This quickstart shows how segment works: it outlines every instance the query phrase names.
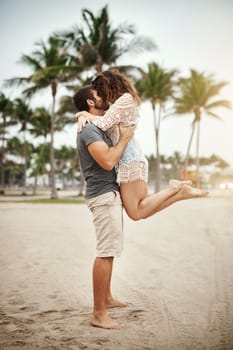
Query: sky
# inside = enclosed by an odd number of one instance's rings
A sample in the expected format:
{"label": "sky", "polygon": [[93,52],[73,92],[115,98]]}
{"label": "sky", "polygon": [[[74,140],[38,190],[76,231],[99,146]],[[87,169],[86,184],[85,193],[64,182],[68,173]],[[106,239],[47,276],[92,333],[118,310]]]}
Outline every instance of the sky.
{"label": "sky", "polygon": [[[48,38],[53,32],[71,28],[75,25],[82,25],[81,10],[87,8],[96,15],[106,4],[113,27],[125,23],[134,25],[138,35],[143,35],[152,38],[158,46],[158,50],[149,53],[126,55],[119,63],[140,65],[145,70],[149,62],[155,61],[167,69],[178,69],[181,76],[187,76],[191,68],[214,75],[216,82],[227,81],[228,85],[223,89],[219,99],[229,99],[233,104],[233,44],[232,40],[233,28],[233,0],[123,0],[112,0],[108,1],[92,0],[0,0],[0,44],[1,50],[0,83],[9,78],[28,75],[29,71],[18,62],[21,54],[29,54],[33,51],[35,42]],[[214,153],[223,158],[233,166],[233,110],[220,109],[216,111],[224,121],[214,120],[207,116],[203,116],[201,125],[200,148],[200,155],[207,157]],[[161,127],[160,150],[161,154],[168,156],[177,151],[185,154],[191,130],[192,115],[185,116],[175,116],[162,121]],[[140,112],[141,116],[136,134],[146,155],[155,154],[155,142],[152,111],[149,102],[141,104]],[[55,146],[64,144],[76,147],[76,126],[73,125],[60,134],[55,134]],[[50,106],[49,91],[37,95],[34,104]],[[15,97],[15,90],[7,91],[1,88],[9,97]],[[195,142],[190,153],[195,156]]]}

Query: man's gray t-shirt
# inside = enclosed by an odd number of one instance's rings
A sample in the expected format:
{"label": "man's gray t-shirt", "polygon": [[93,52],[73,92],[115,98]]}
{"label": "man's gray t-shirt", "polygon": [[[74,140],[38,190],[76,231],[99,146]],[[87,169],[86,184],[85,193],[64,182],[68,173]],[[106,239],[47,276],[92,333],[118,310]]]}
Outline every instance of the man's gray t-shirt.
{"label": "man's gray t-shirt", "polygon": [[82,132],[77,134],[77,148],[79,156],[81,168],[86,182],[86,189],[85,198],[93,198],[105,193],[112,191],[119,191],[119,188],[116,182],[116,176],[115,169],[108,171],[100,167],[96,161],[92,157],[88,150],[87,146],[92,143],[98,141],[103,141],[107,143],[111,148],[112,143],[108,136],[99,128],[92,124],[86,124],[85,128],[83,128]]}

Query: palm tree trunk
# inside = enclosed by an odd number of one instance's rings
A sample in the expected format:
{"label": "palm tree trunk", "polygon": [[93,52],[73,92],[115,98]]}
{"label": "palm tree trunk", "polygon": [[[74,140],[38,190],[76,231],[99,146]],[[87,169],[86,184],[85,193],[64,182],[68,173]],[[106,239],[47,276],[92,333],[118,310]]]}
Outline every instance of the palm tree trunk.
{"label": "palm tree trunk", "polygon": [[51,199],[55,199],[57,198],[57,194],[55,176],[55,168],[54,149],[54,139],[55,119],[55,104],[56,88],[55,84],[52,84],[51,89],[52,87],[52,93],[53,99],[51,117],[51,134],[50,153],[50,177],[51,195]]}
{"label": "palm tree trunk", "polygon": [[80,180],[79,187],[78,196],[83,196],[85,184],[85,182],[84,176],[81,170],[80,172]]}
{"label": "palm tree trunk", "polygon": [[156,175],[155,190],[156,192],[160,190],[161,184],[161,178],[160,161],[159,142],[159,128],[161,112],[161,110],[160,108],[158,121],[157,123],[157,118],[155,106],[152,106],[153,110],[154,120],[155,141],[156,145]]}
{"label": "palm tree trunk", "polygon": [[192,143],[195,130],[196,124],[194,121],[192,124],[192,128],[190,137],[187,149],[184,165],[184,179],[187,179],[187,169],[189,160],[190,152],[191,147]]}
{"label": "palm tree trunk", "polygon": [[33,195],[36,195],[37,191],[37,185],[38,175],[36,174],[35,173],[34,178],[33,193]]}
{"label": "palm tree trunk", "polygon": [[1,172],[0,177],[1,175],[0,188],[0,194],[4,194],[5,192],[5,179],[4,162],[4,149],[2,146],[2,149],[0,151],[0,166]]}
{"label": "palm tree trunk", "polygon": [[158,178],[157,185],[157,191],[159,191],[161,187],[161,163],[160,148],[159,144],[160,140],[160,128],[162,112],[162,104],[160,100],[159,103],[158,119],[157,130],[157,140],[156,144],[157,152],[156,156],[157,160],[157,180]]}
{"label": "palm tree trunk", "polygon": [[157,193],[160,189],[161,185],[161,177],[160,160],[159,146],[158,142],[158,128],[156,131],[156,184],[155,189]]}
{"label": "palm tree trunk", "polygon": [[198,189],[200,186],[200,176],[199,171],[200,165],[199,154],[200,138],[200,119],[197,123],[197,131],[196,148],[196,185]]}
{"label": "palm tree trunk", "polygon": [[24,162],[23,167],[23,184],[22,184],[23,186],[22,195],[26,195],[27,194],[26,187],[26,178],[27,162],[27,153],[26,136],[26,132],[24,129],[23,140],[24,138],[23,153]]}
{"label": "palm tree trunk", "polygon": [[102,57],[99,55],[98,54],[96,68],[96,73],[98,74],[102,72],[103,70],[103,64]]}
{"label": "palm tree trunk", "polygon": [[5,146],[5,119],[3,115],[3,122],[2,137],[1,144],[2,142],[0,153],[0,167],[1,171],[0,174],[1,178],[0,185],[0,194],[4,194],[5,192],[5,173],[4,164]]}

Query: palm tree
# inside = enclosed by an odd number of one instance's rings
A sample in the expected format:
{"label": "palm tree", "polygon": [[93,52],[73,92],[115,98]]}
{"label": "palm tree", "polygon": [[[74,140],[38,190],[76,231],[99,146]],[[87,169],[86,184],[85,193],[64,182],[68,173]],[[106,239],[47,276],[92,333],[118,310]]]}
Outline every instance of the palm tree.
{"label": "palm tree", "polygon": [[[33,145],[25,140],[25,138],[23,141],[19,138],[15,136],[7,140],[7,150],[10,155],[12,155],[17,158],[20,159],[20,162],[17,161],[17,165],[16,170],[18,173],[18,177],[20,177],[20,181],[19,182],[20,186],[23,186],[23,190],[22,194],[26,196],[26,171],[30,162],[30,157],[33,151]],[[18,171],[20,168],[20,174]],[[10,169],[14,171],[14,166],[13,169]],[[23,158],[23,162],[22,164],[22,160]]]}
{"label": "palm tree", "polygon": [[[76,120],[74,117],[76,110],[71,96],[65,95],[66,96],[62,96],[59,101],[59,106],[57,111],[57,115],[61,116],[59,117],[66,116],[68,120],[72,123],[76,122]],[[72,91],[78,90],[81,86],[79,86],[75,88],[72,88]]]}
{"label": "palm tree", "polygon": [[30,176],[34,176],[33,194],[36,194],[38,177],[39,175],[43,175],[47,173],[47,171],[46,167],[49,162],[49,149],[50,147],[48,143],[44,143],[39,145],[39,146],[35,148],[32,156],[31,169]]}
{"label": "palm tree", "polygon": [[33,112],[30,122],[31,125],[29,129],[30,133],[36,137],[38,137],[42,136],[44,139],[44,143],[46,142],[47,138],[47,137],[50,133],[51,127],[51,116],[49,112],[46,108],[42,107],[37,107]]}
{"label": "palm tree", "polygon": [[71,148],[70,152],[70,156],[69,161],[70,161],[70,165],[69,169],[67,173],[67,177],[71,180],[72,183],[72,187],[74,187],[74,184],[75,180],[79,180],[79,191],[78,196],[82,194],[83,196],[83,190],[84,184],[82,184],[82,179],[83,179],[85,181],[84,179],[85,178],[81,178],[80,172],[81,172],[80,166],[79,159],[77,156],[77,152],[76,148]]}
{"label": "palm tree", "polygon": [[[85,69],[94,68],[95,72],[98,73],[102,71],[106,66],[108,67],[116,64],[117,60],[125,54],[130,52],[135,53],[141,52],[147,50],[154,50],[156,47],[155,43],[149,38],[141,36],[136,36],[136,29],[131,25],[120,25],[115,28],[112,27],[108,12],[108,7],[107,5],[101,9],[98,15],[94,15],[89,9],[82,9],[82,16],[84,23],[84,27],[75,27],[68,31],[62,33],[58,33],[57,36],[70,53],[71,60],[73,60],[85,68]],[[123,66],[118,68],[123,70],[134,66]]]}
{"label": "palm tree", "polygon": [[[81,27],[77,26],[67,31],[57,33],[56,36],[61,46],[67,51],[70,58],[70,62],[75,65],[81,66],[86,71],[92,68],[92,73],[90,77],[79,77],[79,84],[75,86],[70,86],[69,89],[76,90],[82,86],[90,83],[93,74],[100,72],[105,68],[116,65],[118,59],[128,52],[141,52],[147,50],[152,50],[156,49],[155,43],[149,38],[141,36],[136,36],[136,31],[132,25],[121,25],[115,28],[112,27],[108,12],[108,7],[106,6],[100,10],[98,15],[93,14],[89,9],[82,9],[82,17],[85,24]],[[60,114],[64,113],[69,114],[75,112],[70,96],[65,96],[61,101],[60,108],[58,112]],[[131,65],[129,66],[114,66],[122,71],[127,72],[136,67]],[[82,173],[81,172],[80,193],[83,191],[84,181]]]}
{"label": "palm tree", "polygon": [[67,55],[65,51],[61,49],[58,38],[53,37],[49,37],[47,43],[41,42],[36,44],[37,48],[32,54],[31,56],[27,55],[23,55],[21,58],[21,62],[31,68],[32,74],[27,77],[15,78],[8,80],[8,84],[19,84],[26,83],[31,85],[22,92],[29,97],[42,89],[50,87],[51,91],[52,99],[51,122],[50,137],[51,135],[50,150],[50,163],[51,171],[50,169],[51,179],[51,199],[57,198],[55,182],[54,146],[55,113],[55,106],[58,84],[73,79],[76,75],[82,71],[82,68],[76,64],[75,66],[69,63]]}
{"label": "palm tree", "polygon": [[75,176],[75,173],[79,172],[79,163],[77,155],[77,151],[76,149],[72,147],[68,147],[64,145],[58,149],[56,150],[58,163],[58,170],[60,174],[63,184],[64,188],[66,184],[66,179],[71,178],[72,181]]}
{"label": "palm tree", "polygon": [[204,73],[191,70],[189,78],[180,78],[178,83],[179,89],[179,97],[175,97],[175,109],[177,114],[185,114],[192,113],[194,116],[192,123],[191,133],[188,145],[185,159],[184,172],[185,179],[187,175],[187,169],[191,147],[194,135],[196,130],[196,179],[197,187],[199,187],[199,154],[200,132],[200,124],[202,116],[206,115],[219,120],[223,120],[214,110],[220,107],[231,108],[231,104],[230,101],[221,99],[215,99],[219,94],[222,88],[227,85],[227,82],[215,82],[212,75],[207,75]]}
{"label": "palm tree", "polygon": [[1,115],[0,124],[0,137],[1,141],[0,156],[0,179],[1,177],[0,184],[0,194],[4,194],[5,192],[5,169],[4,164],[5,152],[6,148],[5,146],[7,130],[8,127],[15,124],[16,123],[14,119],[13,117],[12,119],[13,109],[13,102],[9,99],[2,93],[0,93],[0,117]]}
{"label": "palm tree", "polygon": [[[51,126],[51,115],[47,109],[43,107],[37,107],[33,112],[32,117],[30,121],[31,127],[27,130],[31,131],[29,132],[36,137],[38,137],[42,136],[44,139],[44,144],[47,140],[47,136],[50,134]],[[64,130],[64,127],[68,124],[72,123],[75,121],[74,116],[75,110],[73,110],[72,117],[69,115],[63,113],[66,113],[62,111],[59,107],[56,113],[56,116],[54,128],[54,133],[60,131]],[[72,106],[72,101],[70,97],[69,102]],[[67,109],[68,107],[68,102],[67,104]]]}
{"label": "palm tree", "polygon": [[176,151],[174,151],[173,154],[166,159],[166,163],[169,164],[170,168],[170,172],[171,174],[169,178],[179,178],[180,176],[180,171],[182,167],[183,161],[183,157],[180,152]]}
{"label": "palm tree", "polygon": [[15,162],[15,161],[8,159],[6,159],[5,169],[6,171],[6,180],[8,184],[9,187],[12,187],[11,186],[19,183],[20,181],[21,183],[22,175],[22,165]]}
{"label": "palm tree", "polygon": [[32,110],[27,103],[23,99],[19,98],[18,97],[15,101],[14,115],[16,119],[20,124],[20,128],[19,132],[23,132],[23,156],[24,160],[23,167],[23,180],[22,184],[23,188],[22,195],[26,195],[26,175],[28,160],[28,144],[26,138],[26,133],[27,129],[32,117],[33,112]]}
{"label": "palm tree", "polygon": [[160,191],[161,181],[160,158],[159,140],[160,134],[160,128],[161,120],[165,111],[165,106],[168,100],[172,98],[174,93],[174,78],[177,74],[177,70],[167,70],[158,65],[157,63],[153,62],[148,65],[148,71],[141,70],[142,77],[136,82],[136,87],[143,101],[149,100],[151,104],[153,112],[154,127],[156,147],[155,153],[156,155],[156,180],[155,187],[156,191]]}
{"label": "palm tree", "polygon": [[231,165],[222,158],[214,154],[212,154],[210,158],[207,159],[208,162],[209,160],[208,164],[212,164],[214,163],[216,167],[220,168],[222,170],[230,166]]}

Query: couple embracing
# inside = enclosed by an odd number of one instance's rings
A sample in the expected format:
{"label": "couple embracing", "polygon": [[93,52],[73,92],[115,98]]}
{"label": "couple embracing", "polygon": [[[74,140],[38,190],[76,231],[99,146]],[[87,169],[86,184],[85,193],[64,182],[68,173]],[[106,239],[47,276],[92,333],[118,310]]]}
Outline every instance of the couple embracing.
{"label": "couple embracing", "polygon": [[74,96],[73,100],[78,112],[76,116],[78,120],[77,147],[80,163],[86,184],[85,198],[87,205],[92,212],[96,235],[96,256],[93,267],[93,287],[94,307],[90,325],[108,329],[118,329],[122,326],[108,315],[107,308],[128,306],[112,297],[111,290],[111,281],[114,257],[121,255],[123,247],[123,206],[130,219],[138,220],[147,218],[181,200],[208,196],[208,192],[191,187],[191,181],[181,181],[173,179],[169,181],[168,187],[157,193],[148,194],[147,180],[148,174],[148,163],[134,134],[139,115],[138,110],[140,100],[134,87],[126,76],[115,70],[107,70],[97,75],[90,85],[82,87]]}

